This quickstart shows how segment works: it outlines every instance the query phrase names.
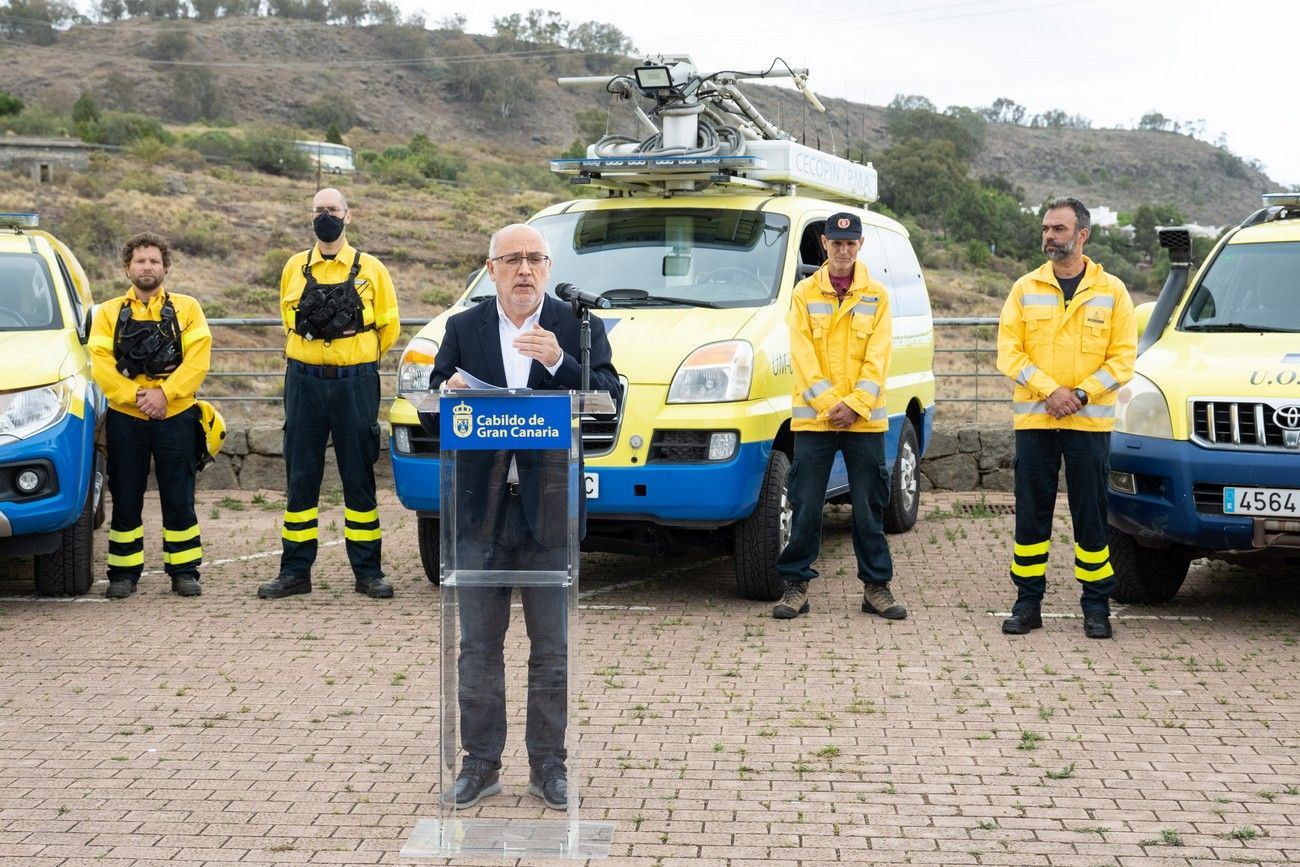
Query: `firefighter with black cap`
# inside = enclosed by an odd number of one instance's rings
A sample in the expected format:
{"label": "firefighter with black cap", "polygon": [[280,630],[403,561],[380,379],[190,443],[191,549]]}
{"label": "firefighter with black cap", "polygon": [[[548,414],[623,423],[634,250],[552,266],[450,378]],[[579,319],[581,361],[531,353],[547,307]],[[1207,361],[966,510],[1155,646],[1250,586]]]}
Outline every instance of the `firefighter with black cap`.
{"label": "firefighter with black cap", "polygon": [[1105,482],[1118,389],[1133,376],[1137,339],[1135,308],[1124,283],[1082,253],[1091,228],[1090,212],[1077,197],[1060,197],[1047,202],[1042,220],[1042,249],[1048,261],[1015,282],[1000,315],[997,367],[1014,382],[1015,476],[1016,517],[1011,575],[1018,596],[1001,632],[1020,636],[1042,626],[1041,610],[1060,470],[1063,461],[1074,536],[1074,574],[1080,585],[1085,636],[1096,639],[1111,639],[1109,597],[1115,583],[1109,558]]}
{"label": "firefighter with black cap", "polygon": [[374,465],[379,455],[379,362],[396,340],[400,327],[395,291],[388,271],[378,259],[355,249],[347,242],[346,229],[353,219],[345,198],[338,189],[324,188],[314,196],[312,214],[317,245],[290,258],[282,271],[280,287],[281,313],[287,335],[286,351],[284,454],[288,488],[282,535],[282,556],[278,577],[259,586],[259,598],[277,598],[311,592],[311,571],[318,549],[318,504],[327,444],[332,439],[343,488],[346,550],[355,579],[355,591],[376,598],[391,598],[394,593],[381,568],[381,533],[377,507]]}
{"label": "firefighter with black cap", "polygon": [[775,568],[785,584],[783,598],[772,608],[775,619],[791,619],[810,611],[808,583],[819,575],[812,567],[819,553],[827,482],[837,452],[842,454],[848,475],[852,510],[852,536],[859,581],[863,583],[862,611],[892,620],[906,618],[906,608],[892,596],[893,563],[884,531],[884,511],[889,499],[890,470],[885,459],[885,434],[889,425],[886,400],[886,381],[892,350],[892,323],[887,289],[872,277],[859,256],[864,241],[860,215],[845,211],[828,217],[820,242],[827,256],[824,266],[795,286],[789,316],[790,351],[795,383],[792,405],[793,458],[786,486],[793,513],[790,540],[778,556]]}
{"label": "firefighter with black cap", "polygon": [[125,598],[135,592],[144,565],[143,501],[151,459],[157,481],[163,521],[163,562],[174,592],[183,597],[200,595],[199,570],[203,555],[194,502],[196,472],[206,451],[204,421],[195,395],[210,367],[211,332],[197,299],[165,290],[162,286],[171,264],[170,248],[164,238],[148,232],[131,237],[122,250],[123,267],[132,285],[124,294],[97,307],[89,341],[93,375],[110,404],[106,422],[108,487],[113,501],[107,558],[108,598]]}

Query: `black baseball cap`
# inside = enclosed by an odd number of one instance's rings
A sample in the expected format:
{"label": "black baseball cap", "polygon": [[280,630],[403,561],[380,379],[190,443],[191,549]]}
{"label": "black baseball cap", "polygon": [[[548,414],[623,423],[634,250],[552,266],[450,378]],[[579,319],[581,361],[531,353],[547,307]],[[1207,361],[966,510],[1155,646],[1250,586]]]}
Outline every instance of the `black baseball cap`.
{"label": "black baseball cap", "polygon": [[839,212],[827,218],[823,235],[829,240],[857,240],[861,238],[863,233],[860,217],[855,214],[847,212]]}

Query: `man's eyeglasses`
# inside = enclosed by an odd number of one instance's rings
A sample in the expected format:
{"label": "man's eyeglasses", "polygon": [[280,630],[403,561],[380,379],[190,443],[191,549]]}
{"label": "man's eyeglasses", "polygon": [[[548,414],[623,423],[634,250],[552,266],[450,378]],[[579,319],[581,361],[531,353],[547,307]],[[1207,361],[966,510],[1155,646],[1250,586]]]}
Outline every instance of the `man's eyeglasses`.
{"label": "man's eyeglasses", "polygon": [[489,261],[498,262],[506,266],[513,268],[518,268],[525,260],[533,268],[538,268],[552,261],[549,256],[544,254],[536,253],[525,255],[521,253],[513,253],[491,258]]}
{"label": "man's eyeglasses", "polygon": [[319,216],[326,213],[336,216],[342,216],[345,212],[345,208],[335,207],[315,207],[312,212],[314,216]]}

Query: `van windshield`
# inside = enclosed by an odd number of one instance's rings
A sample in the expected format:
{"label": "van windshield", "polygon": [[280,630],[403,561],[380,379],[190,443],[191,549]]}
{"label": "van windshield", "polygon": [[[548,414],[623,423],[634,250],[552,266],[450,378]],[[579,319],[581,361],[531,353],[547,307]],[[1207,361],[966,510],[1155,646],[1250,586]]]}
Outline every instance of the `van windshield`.
{"label": "van windshield", "polygon": [[0,332],[57,329],[62,328],[62,318],[46,262],[37,254],[0,254]]}
{"label": "van windshield", "polygon": [[1227,244],[1207,269],[1187,305],[1179,327],[1183,331],[1244,332],[1300,332],[1300,242]]}
{"label": "van windshield", "polygon": [[[789,219],[781,215],[739,210],[643,208],[563,214],[539,219],[530,224],[546,237],[552,258],[551,283],[567,282],[595,295],[607,293],[614,307],[687,306],[718,307],[755,307],[767,304],[776,296],[790,227]],[[492,295],[496,289],[486,276],[476,287],[472,299]]]}

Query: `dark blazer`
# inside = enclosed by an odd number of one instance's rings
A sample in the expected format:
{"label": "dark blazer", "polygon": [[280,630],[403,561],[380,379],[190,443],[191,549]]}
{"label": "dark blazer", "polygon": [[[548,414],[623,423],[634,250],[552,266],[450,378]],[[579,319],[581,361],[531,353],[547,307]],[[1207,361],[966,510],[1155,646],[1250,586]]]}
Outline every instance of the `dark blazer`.
{"label": "dark blazer", "polygon": [[[488,383],[505,388],[507,384],[500,346],[499,317],[495,300],[490,298],[448,319],[445,336],[437,352],[429,389],[436,390],[460,368]],[[544,298],[538,325],[554,334],[565,355],[553,376],[538,361],[532,361],[527,386],[535,390],[564,390],[581,388],[580,347],[580,323],[569,305],[547,294]],[[473,506],[458,516],[458,524],[470,523],[486,528],[492,525],[488,492],[502,490],[508,460],[502,460],[502,452],[465,452],[458,461],[458,495],[469,498]],[[541,472],[541,461],[556,459],[546,452],[522,451],[514,453],[520,476],[521,495],[529,523],[539,538],[554,538],[555,527],[541,525],[548,520],[563,520],[563,509],[547,509],[547,502],[561,492],[543,490],[529,479],[556,477],[553,473]],[[620,399],[621,389],[604,323],[595,314],[591,316],[590,389],[608,391],[617,404]],[[586,502],[579,488],[579,507],[582,535],[586,526]]]}

